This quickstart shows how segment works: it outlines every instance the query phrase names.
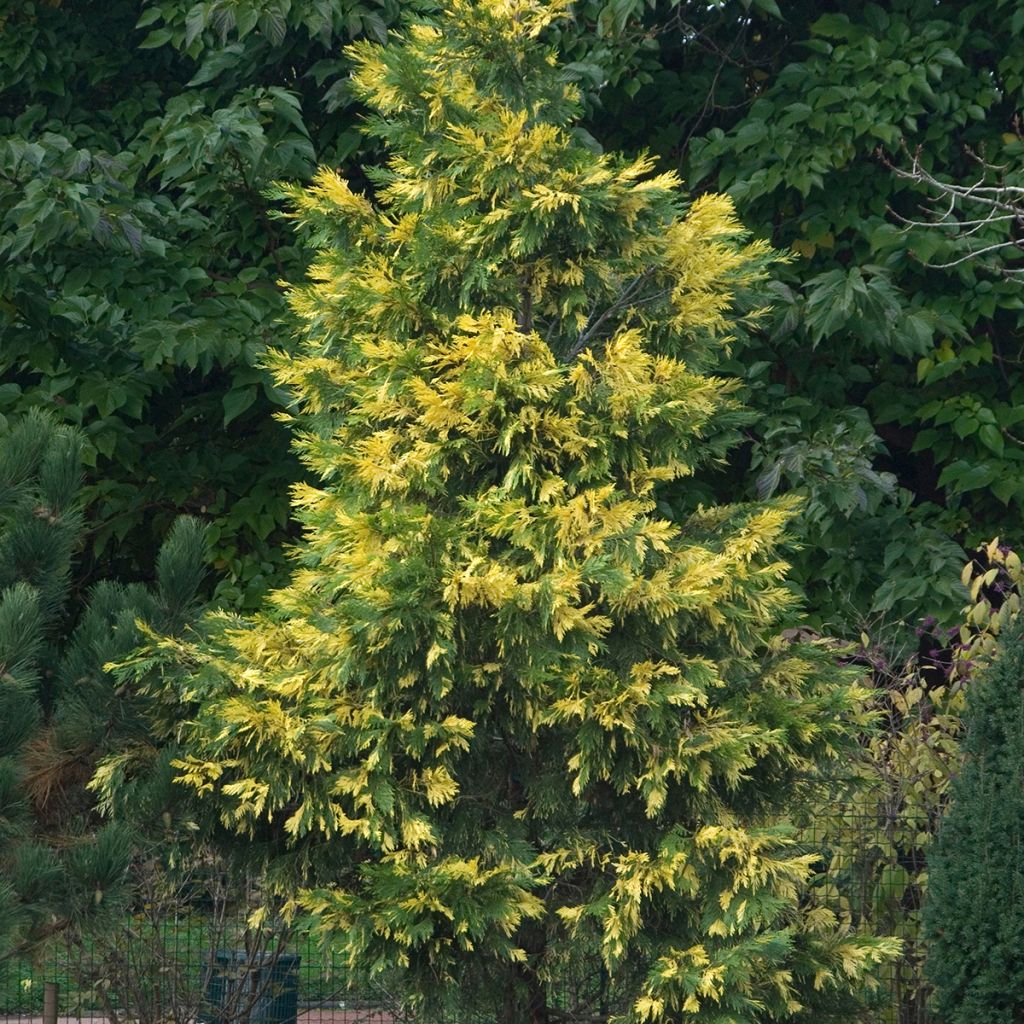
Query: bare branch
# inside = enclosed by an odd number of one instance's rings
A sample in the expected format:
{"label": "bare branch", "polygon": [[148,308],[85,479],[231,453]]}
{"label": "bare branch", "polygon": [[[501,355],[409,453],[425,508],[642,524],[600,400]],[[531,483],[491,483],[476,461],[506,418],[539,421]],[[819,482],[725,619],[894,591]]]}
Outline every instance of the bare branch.
{"label": "bare branch", "polygon": [[[924,187],[933,208],[929,219],[916,219],[905,216],[890,206],[888,212],[907,229],[940,229],[952,242],[964,245],[963,254],[940,264],[922,260],[923,265],[935,269],[950,269],[999,253],[1013,252],[1024,256],[1024,187],[1006,180],[1007,172],[1020,169],[989,163],[982,154],[968,148],[964,151],[981,169],[980,178],[967,184],[942,180],[922,164],[920,147],[911,154],[905,143],[902,150],[910,157],[910,168],[895,165],[880,148],[877,155],[896,177]],[[1024,278],[1024,267],[1003,265],[991,268],[1008,278]],[[985,244],[977,245],[972,239],[991,226],[1004,236],[998,241],[990,241],[994,234],[990,231]]]}
{"label": "bare branch", "polygon": [[954,224],[946,224],[942,222],[913,220],[904,216],[890,206],[887,206],[887,211],[895,218],[909,227],[933,228],[938,227],[947,227],[951,228],[972,226],[976,225],[981,226],[1002,221],[1010,221],[1018,219],[1016,214],[1003,214],[996,216],[992,213],[983,218],[972,220],[964,220],[958,221]]}
{"label": "bare branch", "polygon": [[[1021,248],[1021,243],[1014,240],[1010,240],[976,249],[972,249],[957,259],[944,263],[926,263],[926,265],[935,269],[947,269],[961,265],[981,255],[1007,248]],[[1024,268],[1017,269],[1007,268],[1002,272],[1009,275],[1024,273]]]}

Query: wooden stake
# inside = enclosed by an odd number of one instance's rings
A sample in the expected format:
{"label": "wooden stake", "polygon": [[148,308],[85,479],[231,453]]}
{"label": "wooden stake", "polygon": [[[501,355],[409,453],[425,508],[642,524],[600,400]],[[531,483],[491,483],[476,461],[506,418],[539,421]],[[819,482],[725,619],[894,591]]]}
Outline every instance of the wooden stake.
{"label": "wooden stake", "polygon": [[57,1024],[59,987],[57,983],[47,982],[44,986],[43,1009],[43,1024]]}

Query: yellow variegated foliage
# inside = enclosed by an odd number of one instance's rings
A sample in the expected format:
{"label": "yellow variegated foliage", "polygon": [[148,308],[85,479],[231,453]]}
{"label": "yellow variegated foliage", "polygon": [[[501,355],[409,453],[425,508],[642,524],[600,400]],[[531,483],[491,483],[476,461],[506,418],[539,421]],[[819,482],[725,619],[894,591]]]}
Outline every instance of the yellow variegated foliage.
{"label": "yellow variegated foliage", "polygon": [[[366,126],[390,154],[365,196],[325,169],[308,189],[281,188],[298,227],[316,250],[309,283],[290,292],[300,336],[272,357],[277,382],[292,393],[297,449],[319,484],[296,489],[294,506],[306,529],[292,582],[254,619],[213,618],[188,655],[169,647],[160,690],[188,692],[196,713],[181,732],[180,782],[217,807],[224,825],[264,845],[278,885],[303,889],[299,902],[353,965],[397,974],[424,1019],[447,999],[505,1024],[547,1023],[551,1005],[598,1020],[740,1024],[837,1020],[889,945],[847,933],[801,901],[812,861],[779,820],[804,802],[824,763],[842,757],[855,741],[849,716],[863,695],[822,645],[791,645],[776,638],[800,613],[780,555],[792,502],[705,508],[689,482],[697,465],[724,460],[744,419],[734,383],[710,372],[740,317],[740,295],[763,275],[768,250],[746,240],[728,198],[711,195],[689,204],[674,173],[656,173],[652,160],[594,153],[574,127],[579,101],[543,40],[543,31],[567,6],[526,0],[453,0],[446,15],[389,46],[355,45],[352,87],[372,111]],[[586,1007],[568,1006],[569,980]]]}

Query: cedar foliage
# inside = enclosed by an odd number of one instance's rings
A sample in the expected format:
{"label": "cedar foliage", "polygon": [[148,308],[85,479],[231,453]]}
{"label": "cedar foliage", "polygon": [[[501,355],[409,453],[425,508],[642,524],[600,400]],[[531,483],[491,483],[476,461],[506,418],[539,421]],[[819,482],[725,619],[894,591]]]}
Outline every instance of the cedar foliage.
{"label": "cedar foliage", "polygon": [[[170,708],[191,700],[195,712],[182,729],[181,782],[217,806],[224,825],[258,842],[277,878],[352,963],[397,975],[425,1018],[445,1002],[508,1024],[560,1019],[727,1022],[839,1019],[865,975],[892,944],[842,933],[827,911],[806,911],[800,898],[816,858],[796,846],[779,813],[803,800],[824,764],[850,749],[858,689],[821,647],[783,643],[777,634],[798,612],[779,552],[792,503],[692,509],[685,517],[666,518],[658,496],[726,454],[742,417],[733,383],[701,370],[727,344],[738,292],[762,275],[769,251],[746,241],[727,198],[711,195],[686,203],[675,174],[655,174],[651,160],[597,154],[575,127],[580,98],[539,36],[565,8],[522,0],[457,1],[436,25],[417,24],[391,46],[355,45],[353,88],[372,110],[366,129],[390,154],[366,196],[326,169],[309,189],[281,189],[318,248],[309,283],[290,292],[303,328],[293,352],[273,357],[276,380],[292,392],[298,453],[322,484],[295,488],[294,505],[307,531],[293,579],[257,617],[211,616],[197,644],[169,640],[125,666]],[[570,981],[583,995],[566,1006]]]}
{"label": "cedar foliage", "polygon": [[1024,1008],[1024,864],[1022,853],[1024,810],[1024,624],[1017,622],[1001,635],[995,658],[969,690],[965,714],[964,765],[950,786],[950,804],[929,855],[928,899],[925,905],[925,935],[928,942],[927,973],[935,991],[934,1006],[938,1018],[947,1024],[995,1024],[1020,1019]]}
{"label": "cedar foliage", "polygon": [[170,766],[160,760],[138,700],[119,689],[104,664],[127,655],[140,643],[139,620],[168,633],[180,628],[192,613],[203,572],[204,530],[198,522],[184,517],[176,522],[158,555],[155,588],[104,580],[82,595],[76,592],[75,556],[84,527],[81,510],[82,434],[35,410],[0,431],[0,949],[6,956],[45,939],[49,935],[112,915],[118,929],[134,841],[122,824],[101,824],[87,784],[100,757],[128,745],[153,749],[147,785],[135,791],[135,825],[160,815],[172,791]]}

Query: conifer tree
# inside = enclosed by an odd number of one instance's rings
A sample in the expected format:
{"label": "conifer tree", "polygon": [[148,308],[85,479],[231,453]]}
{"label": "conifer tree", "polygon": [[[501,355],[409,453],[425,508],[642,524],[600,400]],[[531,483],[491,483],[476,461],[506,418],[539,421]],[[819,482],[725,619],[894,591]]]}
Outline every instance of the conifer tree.
{"label": "conifer tree", "polygon": [[[6,954],[109,910],[116,912],[133,849],[124,825],[102,825],[94,812],[95,799],[85,787],[100,756],[147,739],[147,721],[137,699],[119,692],[104,664],[127,655],[140,643],[139,620],[171,633],[192,615],[203,570],[204,534],[198,521],[179,519],[158,555],[155,589],[109,581],[98,583],[84,599],[74,594],[73,556],[81,541],[81,434],[35,411],[0,432],[0,951]],[[150,807],[136,806],[136,825],[156,808],[158,790],[171,791],[170,765],[149,778]]]}
{"label": "conifer tree", "polygon": [[293,579],[256,618],[211,617],[196,644],[167,641],[125,668],[172,706],[191,700],[194,714],[182,727],[181,782],[217,805],[224,824],[282,853],[270,866],[352,964],[399,974],[424,1019],[445,1000],[461,1002],[454,1019],[537,1024],[566,1020],[731,1023],[837,1020],[888,944],[842,933],[827,912],[806,912],[800,899],[815,857],[795,847],[780,814],[800,801],[824,764],[848,750],[858,690],[821,649],[776,638],[799,612],[778,551],[792,507],[787,502],[703,508],[686,489],[695,467],[725,457],[742,417],[734,384],[709,372],[735,324],[738,295],[763,274],[769,251],[745,240],[727,197],[708,195],[687,203],[674,173],[656,174],[651,160],[600,154],[576,124],[580,101],[542,37],[565,4],[515,0],[453,0],[446,16],[386,46],[354,45],[352,87],[373,111],[365,127],[391,154],[365,195],[325,168],[310,189],[281,189],[318,251],[309,283],[290,292],[305,329],[293,353],[273,357],[278,383],[292,390],[298,452],[323,482],[294,491],[306,534]]}
{"label": "conifer tree", "polygon": [[964,765],[950,786],[950,802],[928,857],[928,895],[924,910],[925,936],[928,950],[927,975],[934,989],[934,1010],[942,1024],[997,1024],[1017,1020],[1024,1014],[1024,777],[1024,623],[1016,623],[999,638],[996,656],[970,688],[965,713]]}

